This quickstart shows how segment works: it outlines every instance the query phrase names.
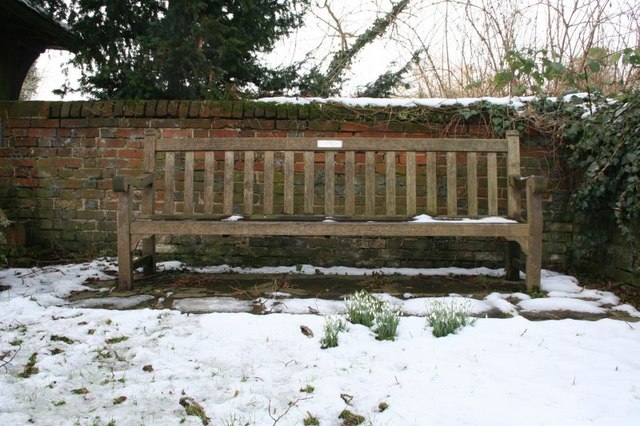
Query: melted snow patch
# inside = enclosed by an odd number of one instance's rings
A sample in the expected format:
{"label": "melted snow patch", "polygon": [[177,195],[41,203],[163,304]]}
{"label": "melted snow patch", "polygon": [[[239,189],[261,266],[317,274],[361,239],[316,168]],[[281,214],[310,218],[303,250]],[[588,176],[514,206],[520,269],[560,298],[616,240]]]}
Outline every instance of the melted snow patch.
{"label": "melted snow patch", "polygon": [[154,297],[149,295],[136,295],[138,296],[120,297],[88,298],[90,299],[79,300],[69,304],[71,305],[69,306],[83,308],[107,308],[123,310],[132,308],[150,300],[154,299]]}
{"label": "melted snow patch", "polygon": [[246,312],[250,312],[253,308],[253,303],[250,301],[240,300],[230,297],[208,297],[206,298],[187,298],[174,301],[173,306],[176,309],[182,312],[191,313],[205,313],[214,312],[223,313]]}

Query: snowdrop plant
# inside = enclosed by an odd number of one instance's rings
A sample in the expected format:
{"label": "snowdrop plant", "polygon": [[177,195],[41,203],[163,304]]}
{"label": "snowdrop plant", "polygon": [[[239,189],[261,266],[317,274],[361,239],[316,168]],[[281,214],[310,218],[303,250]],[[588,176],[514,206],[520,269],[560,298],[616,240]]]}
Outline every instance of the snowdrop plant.
{"label": "snowdrop plant", "polygon": [[324,334],[320,340],[321,346],[324,349],[338,346],[338,335],[339,333],[347,330],[346,323],[341,317],[337,316],[329,316],[325,318],[324,330],[323,328]]}
{"label": "snowdrop plant", "polygon": [[345,304],[346,306],[347,319],[353,324],[361,324],[367,327],[373,327],[376,312],[380,310],[382,302],[365,290],[360,290],[348,296],[347,295]]}
{"label": "snowdrop plant", "polygon": [[444,302],[439,300],[434,302],[426,317],[427,325],[432,328],[432,332],[435,337],[443,337],[456,332],[460,329],[472,323],[474,321],[468,317],[469,309],[469,305],[464,302],[455,302],[457,301]]}
{"label": "snowdrop plant", "polygon": [[378,340],[394,340],[398,326],[400,313],[397,309],[392,308],[388,302],[381,301],[366,291],[362,290],[354,293],[346,298],[346,305],[347,319],[354,324],[362,324],[372,329],[376,334]]}
{"label": "snowdrop plant", "polygon": [[386,302],[384,302],[375,314],[372,329],[376,334],[376,338],[379,340],[394,340],[396,335],[400,314],[399,310],[393,308]]}

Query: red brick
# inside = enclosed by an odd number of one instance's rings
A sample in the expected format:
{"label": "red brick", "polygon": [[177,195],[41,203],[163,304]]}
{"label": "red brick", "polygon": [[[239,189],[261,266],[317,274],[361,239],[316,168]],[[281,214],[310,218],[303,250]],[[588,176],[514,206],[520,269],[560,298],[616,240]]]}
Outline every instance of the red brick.
{"label": "red brick", "polygon": [[401,138],[405,135],[402,133],[385,133],[367,132],[363,132],[361,133],[356,135],[356,137],[375,138]]}
{"label": "red brick", "polygon": [[12,129],[8,129],[8,133],[14,137],[18,138],[22,137],[26,137],[29,129],[25,128],[14,128]]}
{"label": "red brick", "polygon": [[14,145],[17,147],[33,147],[38,146],[37,139],[37,138],[30,137],[27,137],[23,138],[16,138],[14,141]]}
{"label": "red brick", "polygon": [[53,128],[60,127],[60,120],[56,119],[32,119],[31,122],[31,127],[49,128]]}
{"label": "red brick", "polygon": [[237,130],[233,130],[230,129],[226,130],[212,130],[211,132],[211,136],[214,137],[234,137],[238,136],[239,131]]}
{"label": "red brick", "polygon": [[29,136],[37,138],[50,138],[55,137],[57,133],[55,129],[46,129],[32,128],[27,132],[28,136]]}
{"label": "red brick", "polygon": [[356,132],[369,131],[371,130],[371,126],[367,123],[355,122],[344,122],[339,125],[341,131],[352,131]]}
{"label": "red brick", "polygon": [[324,137],[329,138],[336,137],[337,132],[326,131],[306,130],[303,132],[303,136],[308,137]]}
{"label": "red brick", "polygon": [[16,178],[15,181],[15,185],[19,187],[38,187],[38,179],[36,178]]}
{"label": "red brick", "polygon": [[133,128],[122,129],[118,128],[117,130],[116,128],[115,134],[116,138],[142,139],[144,136],[144,131],[143,129]]}
{"label": "red brick", "polygon": [[71,129],[71,135],[74,137],[87,138],[91,138],[98,137],[99,135],[99,129],[97,128],[85,127],[87,128],[77,128]]}
{"label": "red brick", "polygon": [[133,149],[120,149],[122,150],[118,150],[118,158],[143,158],[144,156],[144,150],[140,149],[137,150]]}
{"label": "red brick", "polygon": [[203,129],[209,129],[211,126],[211,119],[188,118],[189,119],[180,119],[180,127],[184,128]]}
{"label": "red brick", "polygon": [[27,128],[31,126],[31,121],[28,119],[9,119],[5,121],[5,126],[9,128],[17,128],[22,127]]}
{"label": "red brick", "polygon": [[60,122],[60,126],[63,127],[72,128],[89,127],[89,120],[85,118],[80,118],[82,119],[61,119]]}
{"label": "red brick", "polygon": [[213,119],[215,120],[211,120],[211,128],[214,129],[238,128],[242,127],[241,123],[243,123],[239,120],[225,119]]}
{"label": "red brick", "polygon": [[179,138],[192,137],[193,135],[193,130],[191,129],[163,129],[162,132],[162,137],[167,138]]}
{"label": "red brick", "polygon": [[54,158],[52,164],[56,167],[80,168],[82,165],[82,159],[80,158]]}
{"label": "red brick", "polygon": [[143,164],[144,164],[142,159],[129,158],[128,160],[127,158],[127,164],[128,168],[136,170],[140,170],[143,168]]}
{"label": "red brick", "polygon": [[287,137],[287,133],[283,131],[273,130],[256,130],[255,133],[255,137],[283,137],[281,138]]}

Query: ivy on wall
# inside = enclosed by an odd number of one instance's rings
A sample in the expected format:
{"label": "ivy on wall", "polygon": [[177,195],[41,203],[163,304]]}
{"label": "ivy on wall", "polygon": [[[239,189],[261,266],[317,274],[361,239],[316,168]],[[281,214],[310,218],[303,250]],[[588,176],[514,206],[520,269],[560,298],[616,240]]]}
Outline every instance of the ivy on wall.
{"label": "ivy on wall", "polygon": [[[579,174],[573,198],[577,222],[582,225],[584,240],[593,239],[592,244],[606,237],[601,233],[607,229],[606,224],[615,223],[632,248],[637,251],[640,238],[638,234],[638,225],[640,221],[640,91],[636,90],[623,96],[615,102],[602,103],[596,112],[570,122],[566,129],[567,145],[569,166]],[[589,248],[588,241],[583,241],[583,247]]]}

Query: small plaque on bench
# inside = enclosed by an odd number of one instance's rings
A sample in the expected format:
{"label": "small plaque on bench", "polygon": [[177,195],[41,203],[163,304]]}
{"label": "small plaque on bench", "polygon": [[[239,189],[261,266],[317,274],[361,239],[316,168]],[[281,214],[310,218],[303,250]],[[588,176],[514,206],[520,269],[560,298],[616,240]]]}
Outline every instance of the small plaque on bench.
{"label": "small plaque on bench", "polygon": [[342,140],[318,140],[317,143],[317,148],[342,148],[343,144]]}

